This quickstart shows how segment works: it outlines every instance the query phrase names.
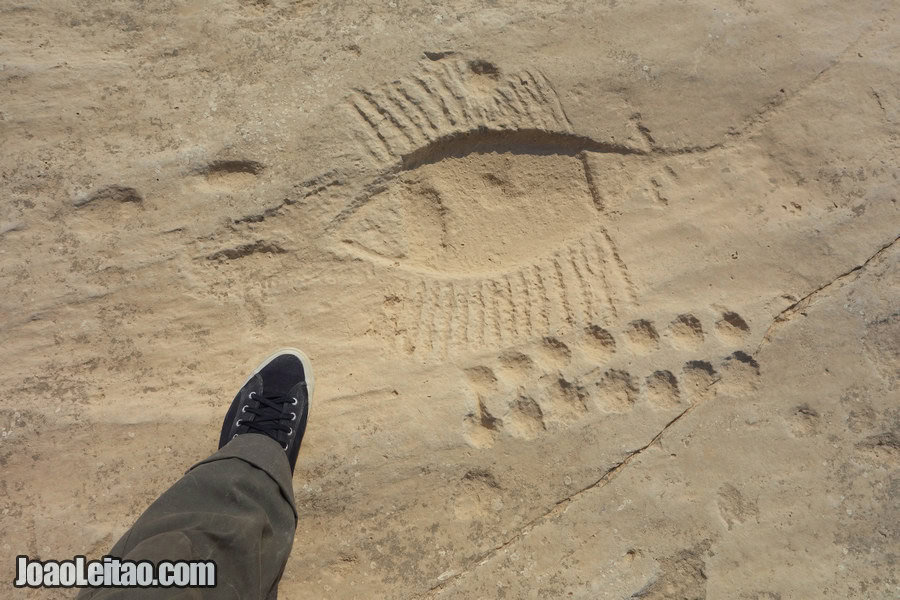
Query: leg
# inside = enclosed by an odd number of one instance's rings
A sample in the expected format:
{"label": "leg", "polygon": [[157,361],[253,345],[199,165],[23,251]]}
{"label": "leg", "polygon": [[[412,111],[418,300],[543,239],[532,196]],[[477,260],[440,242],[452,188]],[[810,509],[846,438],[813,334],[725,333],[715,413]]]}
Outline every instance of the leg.
{"label": "leg", "polygon": [[293,470],[305,430],[313,383],[312,372],[307,358],[299,351],[287,349],[271,355],[253,372],[236,395],[226,416],[220,437],[219,451],[193,467],[174,485],[150,506],[110,552],[111,556],[135,561],[212,560],[216,563],[216,588],[106,588],[82,590],[78,598],[104,600],[115,598],[274,598],[292,545],[297,519],[292,486]]}
{"label": "leg", "polygon": [[177,598],[180,592],[186,598],[261,598],[273,597],[292,545],[297,518],[293,500],[292,476],[286,455],[277,442],[263,435],[240,435],[212,456],[196,465],[148,508],[135,524],[112,549],[110,554],[123,559],[159,561],[166,560],[212,559],[217,565],[217,587],[210,589],[109,589],[83,590],[80,598],[103,599],[123,597],[132,598]]}

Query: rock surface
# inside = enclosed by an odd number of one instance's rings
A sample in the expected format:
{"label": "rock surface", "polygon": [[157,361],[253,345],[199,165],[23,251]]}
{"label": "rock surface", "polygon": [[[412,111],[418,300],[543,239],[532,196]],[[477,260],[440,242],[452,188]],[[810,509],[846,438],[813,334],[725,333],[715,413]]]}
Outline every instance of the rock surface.
{"label": "rock surface", "polygon": [[[58,559],[102,555],[151,501],[215,446],[223,413],[246,371],[277,346],[301,346],[313,359],[318,388],[294,482],[301,522],[280,590],[284,598],[897,598],[900,481],[898,163],[900,67],[896,5],[887,1],[690,0],[683,2],[405,2],[367,3],[261,0],[82,3],[0,1],[0,224],[3,395],[0,399],[0,578],[12,581],[16,554]],[[28,590],[21,597],[70,597],[72,593]]]}

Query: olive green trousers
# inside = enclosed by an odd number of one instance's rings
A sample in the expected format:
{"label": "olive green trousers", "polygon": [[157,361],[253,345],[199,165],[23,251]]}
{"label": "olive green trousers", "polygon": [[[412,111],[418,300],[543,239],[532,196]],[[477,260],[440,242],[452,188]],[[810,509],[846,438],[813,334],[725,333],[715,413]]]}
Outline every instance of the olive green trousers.
{"label": "olive green trousers", "polygon": [[136,561],[213,560],[216,564],[216,586],[207,588],[98,588],[81,590],[78,599],[105,600],[115,598],[205,598],[264,599],[275,598],[278,585],[292,546],[297,520],[297,513],[293,498],[292,475],[286,455],[277,442],[261,434],[244,434],[237,437],[211,456],[195,465],[177,482],[154,502],[114,546],[109,554],[114,557]]}

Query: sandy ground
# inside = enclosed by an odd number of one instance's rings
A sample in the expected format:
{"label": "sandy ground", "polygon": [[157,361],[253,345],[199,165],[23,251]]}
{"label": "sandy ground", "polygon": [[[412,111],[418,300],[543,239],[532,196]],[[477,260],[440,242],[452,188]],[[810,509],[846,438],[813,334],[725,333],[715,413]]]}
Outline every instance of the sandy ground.
{"label": "sandy ground", "polygon": [[[676,2],[326,2],[282,0],[38,2],[0,1],[0,359],[7,368],[0,375],[0,580],[12,582],[16,554],[55,559],[104,553],[154,498],[215,447],[224,410],[249,369],[274,347],[298,345],[312,357],[319,385],[294,482],[301,519],[281,589],[284,598],[731,598],[745,600],[899,597],[900,483],[898,135],[900,131],[900,32],[895,1],[688,0]],[[71,597],[71,593],[9,590],[6,597]]]}

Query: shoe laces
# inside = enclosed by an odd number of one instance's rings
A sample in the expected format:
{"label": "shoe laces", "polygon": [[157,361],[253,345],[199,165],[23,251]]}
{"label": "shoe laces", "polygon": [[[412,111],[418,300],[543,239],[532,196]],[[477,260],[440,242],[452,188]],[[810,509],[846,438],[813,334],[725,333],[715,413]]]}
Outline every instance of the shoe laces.
{"label": "shoe laces", "polygon": [[[260,396],[257,392],[251,391],[247,398],[254,404],[245,404],[242,408],[242,414],[250,414],[255,417],[251,420],[246,420],[239,418],[237,422],[238,432],[235,436],[242,433],[258,433],[266,435],[280,442],[277,432],[284,432],[287,438],[294,433],[293,423],[298,418],[295,411],[285,414],[283,408],[285,404],[298,405],[298,398],[293,396],[271,395]],[[281,445],[286,451],[288,448],[288,442]]]}

